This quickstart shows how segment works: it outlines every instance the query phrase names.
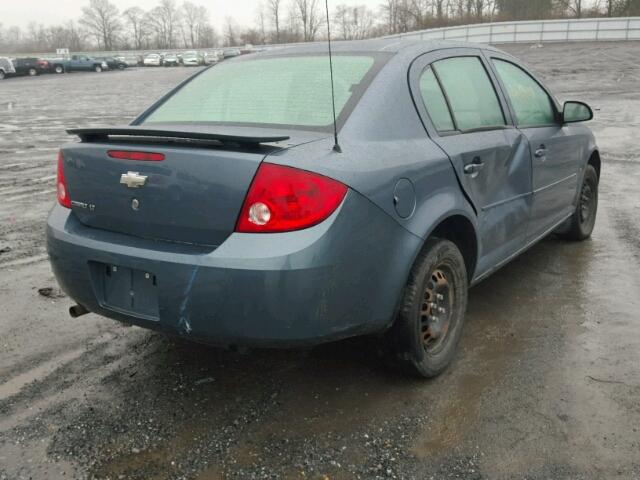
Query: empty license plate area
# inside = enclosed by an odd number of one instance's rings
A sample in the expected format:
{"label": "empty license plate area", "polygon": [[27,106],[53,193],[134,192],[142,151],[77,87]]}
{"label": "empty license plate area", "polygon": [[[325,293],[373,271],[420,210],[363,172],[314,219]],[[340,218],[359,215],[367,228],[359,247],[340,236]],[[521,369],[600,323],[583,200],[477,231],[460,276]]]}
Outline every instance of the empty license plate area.
{"label": "empty license plate area", "polygon": [[154,273],[120,266],[97,263],[93,263],[91,267],[95,290],[102,306],[109,309],[148,319],[158,320],[158,304],[157,279]]}

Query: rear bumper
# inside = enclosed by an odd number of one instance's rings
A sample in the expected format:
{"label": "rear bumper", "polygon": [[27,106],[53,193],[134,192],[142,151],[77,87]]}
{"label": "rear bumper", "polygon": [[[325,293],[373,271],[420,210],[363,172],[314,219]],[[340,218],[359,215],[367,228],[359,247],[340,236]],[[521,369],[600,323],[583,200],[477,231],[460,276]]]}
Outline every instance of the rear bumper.
{"label": "rear bumper", "polygon": [[[342,205],[330,218],[318,225],[302,231],[277,234],[232,234],[214,251],[204,251],[195,247],[154,241],[87,227],[80,223],[71,211],[56,205],[50,214],[47,225],[47,246],[53,270],[61,286],[69,296],[95,313],[148,328],[176,333],[207,343],[224,345],[283,346],[311,344],[380,331],[388,327],[394,316],[398,300],[420,241],[359,194],[350,190]],[[92,262],[97,262],[150,272],[157,277],[159,319],[151,320],[112,310],[101,303],[90,269]]]}

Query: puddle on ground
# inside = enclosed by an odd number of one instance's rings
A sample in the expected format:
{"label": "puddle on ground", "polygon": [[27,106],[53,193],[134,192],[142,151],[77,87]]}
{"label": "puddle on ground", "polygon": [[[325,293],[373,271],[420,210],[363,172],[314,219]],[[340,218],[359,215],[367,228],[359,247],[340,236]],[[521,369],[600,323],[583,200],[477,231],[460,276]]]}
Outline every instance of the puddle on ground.
{"label": "puddle on ground", "polygon": [[[430,425],[416,441],[412,451],[418,458],[439,456],[459,445],[469,430],[476,422],[479,417],[483,393],[497,385],[502,378],[504,371],[509,364],[509,359],[518,354],[521,342],[510,334],[502,332],[502,334],[488,335],[482,339],[482,344],[472,351],[466,363],[472,363],[477,365],[474,372],[454,372],[449,378],[442,381],[436,378],[434,388],[442,387],[449,393],[441,395],[433,410]],[[478,323],[488,324],[491,318],[473,319]],[[453,368],[468,370],[454,364]],[[456,377],[455,383],[451,384],[451,380]],[[470,346],[461,345],[462,349]]]}

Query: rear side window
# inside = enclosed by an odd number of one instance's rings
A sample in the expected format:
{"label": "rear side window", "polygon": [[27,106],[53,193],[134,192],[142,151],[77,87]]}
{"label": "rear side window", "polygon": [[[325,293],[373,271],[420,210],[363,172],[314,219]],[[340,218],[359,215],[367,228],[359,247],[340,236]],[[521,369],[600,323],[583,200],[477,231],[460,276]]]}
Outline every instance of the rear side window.
{"label": "rear side window", "polygon": [[536,81],[528,74],[523,70],[510,62],[494,59],[493,63],[504,86],[511,101],[515,114],[517,123],[519,127],[541,126],[555,123],[555,115],[551,100],[548,95]]}
{"label": "rear side window", "polygon": [[452,118],[443,93],[437,80],[431,68],[426,68],[420,79],[420,91],[427,111],[437,131],[450,131],[455,129]]}
{"label": "rear side window", "polygon": [[496,92],[486,71],[479,58],[475,57],[456,57],[438,61],[432,65],[450,104],[455,125],[458,130],[470,130],[480,128],[500,127],[505,125],[505,119]]}
{"label": "rear side window", "polygon": [[[144,122],[145,124],[174,122],[287,126],[325,130],[331,127],[333,120],[329,60],[326,55],[297,56],[261,58],[224,62],[207,70],[189,82],[155,110]],[[362,93],[371,80],[376,59],[369,55],[336,55],[333,60],[336,115],[346,112],[349,101]]]}

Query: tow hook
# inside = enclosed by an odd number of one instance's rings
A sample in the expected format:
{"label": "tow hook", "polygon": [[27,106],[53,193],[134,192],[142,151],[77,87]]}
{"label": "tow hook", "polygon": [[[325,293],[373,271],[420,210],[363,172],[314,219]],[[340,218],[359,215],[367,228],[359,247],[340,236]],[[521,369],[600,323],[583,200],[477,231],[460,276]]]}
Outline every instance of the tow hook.
{"label": "tow hook", "polygon": [[77,318],[90,312],[89,311],[86,307],[85,307],[81,305],[77,304],[69,308],[69,313],[72,318]]}

